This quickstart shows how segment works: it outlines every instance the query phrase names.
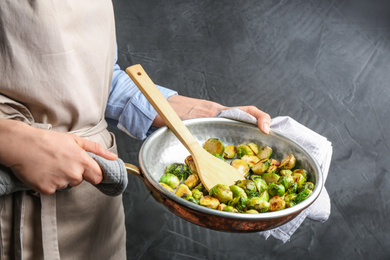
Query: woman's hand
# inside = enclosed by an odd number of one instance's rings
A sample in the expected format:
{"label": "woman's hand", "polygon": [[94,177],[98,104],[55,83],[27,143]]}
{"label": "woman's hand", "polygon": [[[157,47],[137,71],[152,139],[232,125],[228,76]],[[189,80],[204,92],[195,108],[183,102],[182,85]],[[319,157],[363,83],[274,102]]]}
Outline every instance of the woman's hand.
{"label": "woman's hand", "polygon": [[15,176],[28,186],[39,193],[48,194],[52,194],[57,190],[65,188],[69,185],[76,186],[85,180],[93,184],[97,184],[101,182],[103,177],[100,167],[94,159],[87,154],[88,151],[110,160],[116,159],[117,155],[107,151],[99,144],[72,134],[47,130],[38,129],[17,121],[5,119],[0,119],[0,163],[11,168]]}
{"label": "woman's hand", "polygon": [[[170,97],[169,96],[168,101],[179,116],[183,120],[192,118],[211,117],[215,116],[222,111],[233,108],[234,107],[229,107],[223,106],[215,102],[210,101],[206,100],[187,97],[179,95],[174,95]],[[266,113],[260,110],[254,106],[240,106],[236,107],[247,113],[253,116],[257,119],[257,123],[259,128],[263,133],[268,134],[270,130],[271,117]],[[153,123],[154,126],[160,127],[164,125],[162,118],[158,114]]]}

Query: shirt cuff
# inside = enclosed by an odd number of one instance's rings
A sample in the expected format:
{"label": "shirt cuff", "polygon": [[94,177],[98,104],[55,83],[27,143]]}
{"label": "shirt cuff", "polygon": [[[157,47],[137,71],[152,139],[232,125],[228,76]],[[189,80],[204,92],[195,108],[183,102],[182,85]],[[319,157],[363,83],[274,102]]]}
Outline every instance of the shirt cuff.
{"label": "shirt cuff", "polygon": [[[157,129],[152,127],[152,124],[157,114],[155,110],[146,98],[141,92],[138,92],[127,102],[118,121],[117,127],[132,137],[138,139],[143,140],[151,134],[152,130]],[[171,96],[177,94],[177,92],[160,86],[157,87],[166,99]]]}

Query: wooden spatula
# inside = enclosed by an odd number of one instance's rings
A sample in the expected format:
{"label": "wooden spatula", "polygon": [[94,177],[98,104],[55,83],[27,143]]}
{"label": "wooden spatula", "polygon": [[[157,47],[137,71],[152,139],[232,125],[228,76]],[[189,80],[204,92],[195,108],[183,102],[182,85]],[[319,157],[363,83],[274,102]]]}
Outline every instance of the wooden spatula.
{"label": "wooden spatula", "polygon": [[167,125],[181,142],[187,149],[194,159],[198,174],[203,184],[208,191],[217,184],[225,184],[229,186],[234,184],[238,180],[246,179],[237,170],[227,163],[206,151],[193,136],[185,125],[165,98],[152,81],[144,70],[141,65],[134,65],[127,68],[126,72],[152,105]]}

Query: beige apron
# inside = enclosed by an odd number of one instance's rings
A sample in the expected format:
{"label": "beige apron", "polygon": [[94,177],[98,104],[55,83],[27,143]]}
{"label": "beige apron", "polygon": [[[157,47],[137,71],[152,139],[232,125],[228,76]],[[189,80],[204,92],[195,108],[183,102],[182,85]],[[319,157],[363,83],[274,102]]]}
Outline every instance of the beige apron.
{"label": "beige apron", "polygon": [[[36,127],[46,128],[58,131],[72,132],[97,142],[116,152],[115,141],[106,129],[107,125],[104,120],[104,112],[109,92],[114,63],[115,45],[115,31],[112,2],[108,0],[14,0],[0,2],[0,117],[9,118],[23,121]],[[11,195],[0,197],[0,259],[125,259],[125,230],[122,197],[107,197],[86,181],[77,187],[51,195],[38,195],[31,192],[18,192]]]}

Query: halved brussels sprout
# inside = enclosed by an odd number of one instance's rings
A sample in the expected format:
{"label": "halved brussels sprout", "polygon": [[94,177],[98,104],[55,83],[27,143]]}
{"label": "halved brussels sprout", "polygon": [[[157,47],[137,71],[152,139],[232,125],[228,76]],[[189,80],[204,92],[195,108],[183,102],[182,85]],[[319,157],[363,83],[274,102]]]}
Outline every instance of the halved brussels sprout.
{"label": "halved brussels sprout", "polygon": [[245,211],[245,213],[250,214],[258,214],[259,212],[254,209],[249,210]]}
{"label": "halved brussels sprout", "polygon": [[267,171],[271,164],[270,160],[266,159],[262,160],[261,160],[254,165],[253,166],[251,169],[254,173],[260,175],[266,172],[268,172]]}
{"label": "halved brussels sprout", "polygon": [[261,160],[264,159],[269,159],[271,156],[272,155],[272,151],[273,151],[271,147],[267,146],[264,147],[259,151],[257,155]]}
{"label": "halved brussels sprout", "polygon": [[199,205],[212,209],[217,209],[217,208],[220,203],[218,199],[214,197],[208,195],[203,197],[199,200]]}
{"label": "halved brussels sprout", "polygon": [[311,182],[305,182],[302,186],[298,187],[298,192],[300,192],[304,190],[304,189],[308,189],[313,191],[315,187],[315,184]]}
{"label": "halved brussels sprout", "polygon": [[286,205],[285,201],[280,197],[279,196],[275,196],[271,198],[269,202],[270,203],[270,207],[269,210],[272,211],[276,211],[284,209]]}
{"label": "halved brussels sprout", "polygon": [[233,199],[233,193],[229,188],[227,185],[222,184],[218,184],[216,185],[210,189],[209,194],[211,196],[217,198],[220,202],[225,203]]}
{"label": "halved brussels sprout", "polygon": [[182,198],[186,198],[188,196],[192,196],[192,192],[191,191],[188,187],[188,186],[184,184],[180,184],[177,189],[175,193],[175,195],[176,195]]}
{"label": "halved brussels sprout", "polygon": [[270,198],[270,196],[268,190],[264,190],[260,195],[259,198],[265,201],[269,202]]}
{"label": "halved brussels sprout", "polygon": [[297,194],[295,193],[291,193],[293,194],[289,194],[284,197],[284,199],[287,203],[288,202],[294,201],[297,196]]}
{"label": "halved brussels sprout", "polygon": [[192,155],[190,155],[186,157],[185,162],[185,163],[189,168],[192,173],[197,174],[197,171],[195,161],[193,159]]}
{"label": "halved brussels sprout", "polygon": [[250,178],[252,180],[255,182],[257,189],[257,191],[261,193],[262,191],[263,193],[263,191],[268,189],[268,186],[265,180],[259,175],[251,175]]}
{"label": "halved brussels sprout", "polygon": [[223,211],[223,210],[227,205],[223,203],[220,203],[217,208],[217,210],[222,211]]}
{"label": "halved brussels sprout", "polygon": [[188,197],[184,197],[184,199],[195,204],[199,204],[199,200],[196,200],[194,197],[190,196],[186,196]]}
{"label": "halved brussels sprout", "polygon": [[278,181],[279,184],[283,185],[286,190],[290,188],[293,184],[294,183],[294,179],[292,177],[288,176],[281,176],[279,180]]}
{"label": "halved brussels sprout", "polygon": [[292,171],[290,170],[280,170],[279,173],[281,176],[292,176]]}
{"label": "halved brussels sprout", "polygon": [[195,199],[199,201],[204,195],[203,192],[196,188],[192,190],[192,195]]}
{"label": "halved brussels sprout", "polygon": [[173,187],[171,187],[167,184],[162,182],[158,183],[161,185],[166,189],[172,193],[174,193],[174,190],[171,188]]}
{"label": "halved brussels sprout", "polygon": [[257,155],[259,151],[258,145],[252,142],[248,143],[247,146],[251,149],[255,156],[256,155]]}
{"label": "halved brussels sprout", "polygon": [[299,203],[303,201],[312,194],[312,190],[308,189],[303,190],[302,192],[298,193],[297,197],[294,200],[294,202],[298,204]]}
{"label": "halved brussels sprout", "polygon": [[257,211],[261,213],[266,212],[269,210],[270,204],[269,202],[262,200],[264,199],[258,198],[253,198],[249,200],[248,199],[246,206],[247,206],[247,210],[255,209]]}
{"label": "halved brussels sprout", "polygon": [[184,179],[188,178],[189,175],[192,174],[192,173],[187,165],[182,163],[171,163],[166,167],[165,172],[166,173],[172,174],[176,175],[179,179],[181,181]]}
{"label": "halved brussels sprout", "polygon": [[240,157],[240,159],[245,155],[255,155],[249,146],[245,145],[246,144],[241,144],[236,147],[236,152],[239,159]]}
{"label": "halved brussels sprout", "polygon": [[273,182],[269,184],[268,193],[269,191],[270,196],[278,196],[282,197],[285,193],[285,187],[281,184],[275,183],[277,182]]}
{"label": "halved brussels sprout", "polygon": [[230,189],[233,193],[233,198],[241,196],[247,198],[247,195],[244,189],[236,185],[233,185],[229,186]]}
{"label": "halved brussels sprout", "polygon": [[216,138],[209,138],[204,144],[203,148],[210,153],[214,155],[223,155],[224,149],[224,145],[221,140],[220,140]]}
{"label": "halved brussels sprout", "polygon": [[232,166],[241,174],[245,177],[249,175],[250,169],[249,165],[244,161],[240,159],[235,159],[231,162],[231,166]]}
{"label": "halved brussels sprout", "polygon": [[294,173],[292,176],[292,177],[297,184],[298,184],[298,188],[302,186],[306,181],[306,179],[302,174],[298,173]]}
{"label": "halved brussels sprout", "polygon": [[180,182],[179,178],[175,175],[170,173],[166,173],[168,174],[163,174],[160,178],[159,182],[162,183],[164,183],[171,187],[173,189],[177,188],[179,186]]}
{"label": "halved brussels sprout", "polygon": [[286,203],[285,206],[285,208],[289,208],[295,206],[296,204],[298,204],[293,201],[286,202],[288,201],[284,202]]}
{"label": "halved brussels sprout", "polygon": [[243,197],[236,197],[228,202],[228,206],[231,206],[235,208],[240,212],[241,212],[245,211],[247,199]]}
{"label": "halved brussels sprout", "polygon": [[295,173],[299,173],[302,174],[306,179],[308,176],[307,171],[303,169],[296,169],[293,171],[293,175]]}
{"label": "halved brussels sprout", "polygon": [[234,157],[236,154],[236,147],[233,145],[227,145],[224,150],[224,156],[226,159],[230,159],[234,158]]}
{"label": "halved brussels sprout", "polygon": [[285,169],[289,170],[295,167],[296,159],[294,155],[291,154],[289,155],[282,160],[279,167],[280,170],[287,170]]}
{"label": "halved brussels sprout", "polygon": [[260,160],[257,156],[253,155],[245,155],[240,159],[246,162],[249,166],[250,167],[251,167],[260,161]]}
{"label": "halved brussels sprout", "polygon": [[192,174],[190,175],[189,175],[187,179],[184,181],[184,185],[185,184],[191,189],[195,187],[195,186],[199,184],[200,180],[199,176],[196,174]]}
{"label": "halved brussels sprout", "polygon": [[223,208],[223,211],[227,212],[238,213],[239,211],[235,208],[232,206],[227,205],[227,206]]}
{"label": "halved brussels sprout", "polygon": [[244,189],[246,193],[256,192],[257,191],[257,187],[255,182],[254,181],[249,179],[244,179],[246,180],[238,180],[235,185],[236,185]]}
{"label": "halved brussels sprout", "polygon": [[279,180],[280,176],[278,174],[274,173],[270,172],[272,173],[264,173],[262,176],[263,179],[265,180],[267,184],[269,184],[273,182],[277,182]]}
{"label": "halved brussels sprout", "polygon": [[295,181],[292,185],[287,191],[288,194],[292,194],[297,192],[298,190],[298,185]]}

